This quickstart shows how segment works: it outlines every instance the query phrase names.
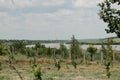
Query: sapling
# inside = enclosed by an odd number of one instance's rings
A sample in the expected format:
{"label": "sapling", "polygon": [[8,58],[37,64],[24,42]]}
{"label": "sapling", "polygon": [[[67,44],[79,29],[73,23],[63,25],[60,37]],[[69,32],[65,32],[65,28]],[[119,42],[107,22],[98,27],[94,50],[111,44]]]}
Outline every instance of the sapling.
{"label": "sapling", "polygon": [[110,68],[111,62],[108,62],[105,64],[106,68],[106,75],[109,79],[111,75]]}
{"label": "sapling", "polygon": [[112,42],[113,41],[108,39],[107,47],[106,48],[103,44],[102,47],[102,51],[104,54],[104,60],[105,58],[104,64],[106,68],[106,75],[109,79],[111,75],[110,68],[111,65],[113,60],[113,51],[111,46],[110,45]]}
{"label": "sapling", "polygon": [[93,61],[93,58],[97,50],[97,48],[92,45],[90,45],[87,49],[88,52],[90,53],[91,61]]}
{"label": "sapling", "polygon": [[15,69],[15,71],[18,75],[21,80],[23,80],[23,78],[20,73],[14,65],[15,59],[13,54],[8,48],[8,55],[9,61],[8,60],[9,64],[9,65],[14,71]]}
{"label": "sapling", "polygon": [[37,64],[35,56],[34,55],[32,60],[31,58],[32,70],[32,71],[34,75],[34,80],[42,80],[42,74],[40,65]]}
{"label": "sapling", "polygon": [[77,39],[76,40],[74,34],[71,39],[70,53],[71,54],[70,58],[71,56],[71,61],[73,62],[71,62],[75,69],[77,68],[77,60],[80,58],[82,58],[82,51],[80,47],[80,44]]}
{"label": "sapling", "polygon": [[35,66],[34,73],[34,78],[35,76],[34,80],[42,80],[42,75],[41,68],[38,64],[36,68]]}
{"label": "sapling", "polygon": [[35,66],[36,68],[37,66],[37,65],[35,57],[34,57],[30,60],[31,62],[31,66],[34,71]]}
{"label": "sapling", "polygon": [[57,59],[54,59],[55,63],[55,68],[56,66],[59,71],[61,67],[61,61],[62,63],[61,59],[57,61],[55,60]]}

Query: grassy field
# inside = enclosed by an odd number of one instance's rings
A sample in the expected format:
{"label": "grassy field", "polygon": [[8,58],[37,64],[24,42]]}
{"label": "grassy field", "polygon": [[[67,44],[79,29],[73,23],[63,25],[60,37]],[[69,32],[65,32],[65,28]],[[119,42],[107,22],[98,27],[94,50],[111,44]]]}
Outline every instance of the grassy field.
{"label": "grassy field", "polygon": [[[61,65],[61,69],[58,71],[56,67],[54,65],[54,61],[52,59],[48,59],[42,58],[43,59],[38,59],[38,63],[41,65],[42,75],[42,79],[44,80],[120,80],[120,63],[114,63],[112,67],[111,66],[111,70],[112,74],[110,79],[107,78],[106,75],[105,71],[105,67],[104,65],[99,63],[98,65],[96,62],[95,62],[87,64],[81,64],[77,65],[77,69],[73,69],[75,68],[71,65],[69,60],[66,60],[68,61],[62,63]],[[21,74],[23,76],[24,80],[34,80],[34,77],[32,71],[31,66],[29,62],[29,59],[28,59],[24,57],[23,61],[21,57],[20,56],[18,60],[15,61],[17,61],[14,65]],[[2,70],[0,72],[0,80],[20,80],[18,76],[15,72],[15,71],[10,68],[7,64],[7,62],[4,62],[2,65]],[[7,60],[7,57],[0,56],[0,60],[1,58],[3,63],[4,60]]]}

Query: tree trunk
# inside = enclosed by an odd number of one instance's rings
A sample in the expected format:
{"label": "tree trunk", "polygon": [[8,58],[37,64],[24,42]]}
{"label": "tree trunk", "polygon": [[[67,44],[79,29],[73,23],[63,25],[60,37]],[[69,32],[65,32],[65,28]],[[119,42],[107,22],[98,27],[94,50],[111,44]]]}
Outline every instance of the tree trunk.
{"label": "tree trunk", "polygon": [[93,55],[91,54],[90,53],[91,61],[93,61]]}
{"label": "tree trunk", "polygon": [[69,50],[69,59],[71,59],[71,52]]}
{"label": "tree trunk", "polygon": [[103,61],[103,52],[101,52],[101,64]]}
{"label": "tree trunk", "polygon": [[86,56],[85,51],[83,57],[84,55],[84,63],[86,63]]}
{"label": "tree trunk", "polygon": [[115,52],[113,52],[113,61],[115,61]]}
{"label": "tree trunk", "polygon": [[53,52],[53,58],[57,57],[55,55],[56,49],[54,47]]}

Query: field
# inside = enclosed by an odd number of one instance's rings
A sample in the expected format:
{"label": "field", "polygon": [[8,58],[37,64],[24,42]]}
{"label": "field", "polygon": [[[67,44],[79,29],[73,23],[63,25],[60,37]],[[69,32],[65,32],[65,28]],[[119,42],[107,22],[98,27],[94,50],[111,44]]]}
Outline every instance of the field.
{"label": "field", "polygon": [[[39,59],[37,59],[37,63],[41,66],[42,75],[42,79],[44,80],[120,80],[120,63],[117,62],[113,63],[113,66],[111,66],[111,70],[110,70],[112,74],[110,79],[107,78],[106,75],[105,70],[105,66],[102,64],[98,62],[89,62],[88,60],[87,64],[83,64],[83,63],[77,65],[77,69],[73,69],[75,68],[71,65],[70,60],[63,60],[62,64],[61,65],[61,69],[58,71],[56,67],[55,68],[53,59],[41,58]],[[32,78],[34,78],[31,67],[29,59],[28,60],[25,56],[19,55],[16,56],[16,61],[14,65],[21,74],[24,79],[25,80],[35,80]],[[15,71],[8,66],[6,61],[7,59],[7,57],[1,56],[0,57],[2,64],[3,62],[2,66],[2,70],[0,72],[0,80],[20,80],[18,76]]]}

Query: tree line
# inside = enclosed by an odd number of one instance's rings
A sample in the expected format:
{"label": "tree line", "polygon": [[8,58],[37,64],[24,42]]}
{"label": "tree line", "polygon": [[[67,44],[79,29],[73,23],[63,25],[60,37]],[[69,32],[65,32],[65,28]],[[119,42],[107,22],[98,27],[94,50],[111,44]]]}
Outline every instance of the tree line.
{"label": "tree line", "polygon": [[[26,47],[26,43],[25,45],[24,41],[16,41],[9,44],[7,43],[0,43],[0,55],[6,55],[8,51],[8,50],[12,52],[15,55],[19,54],[26,55],[28,58],[34,56],[34,55],[39,58],[44,57],[52,58],[56,57],[57,58],[70,59],[75,60],[80,59],[81,61],[85,61],[85,59],[93,61],[94,59],[97,60],[101,60],[102,47],[102,45],[100,50],[95,47],[94,46],[93,44],[89,44],[89,48],[88,46],[87,50],[83,50],[81,47],[81,45],[75,37],[73,36],[71,39],[70,49],[67,48],[64,44],[65,43],[60,43],[60,47],[59,48],[55,48],[47,47],[44,45],[40,43],[36,43],[35,46],[36,47]],[[116,60],[120,61],[119,60],[119,51],[113,51],[116,53],[115,56]]]}

